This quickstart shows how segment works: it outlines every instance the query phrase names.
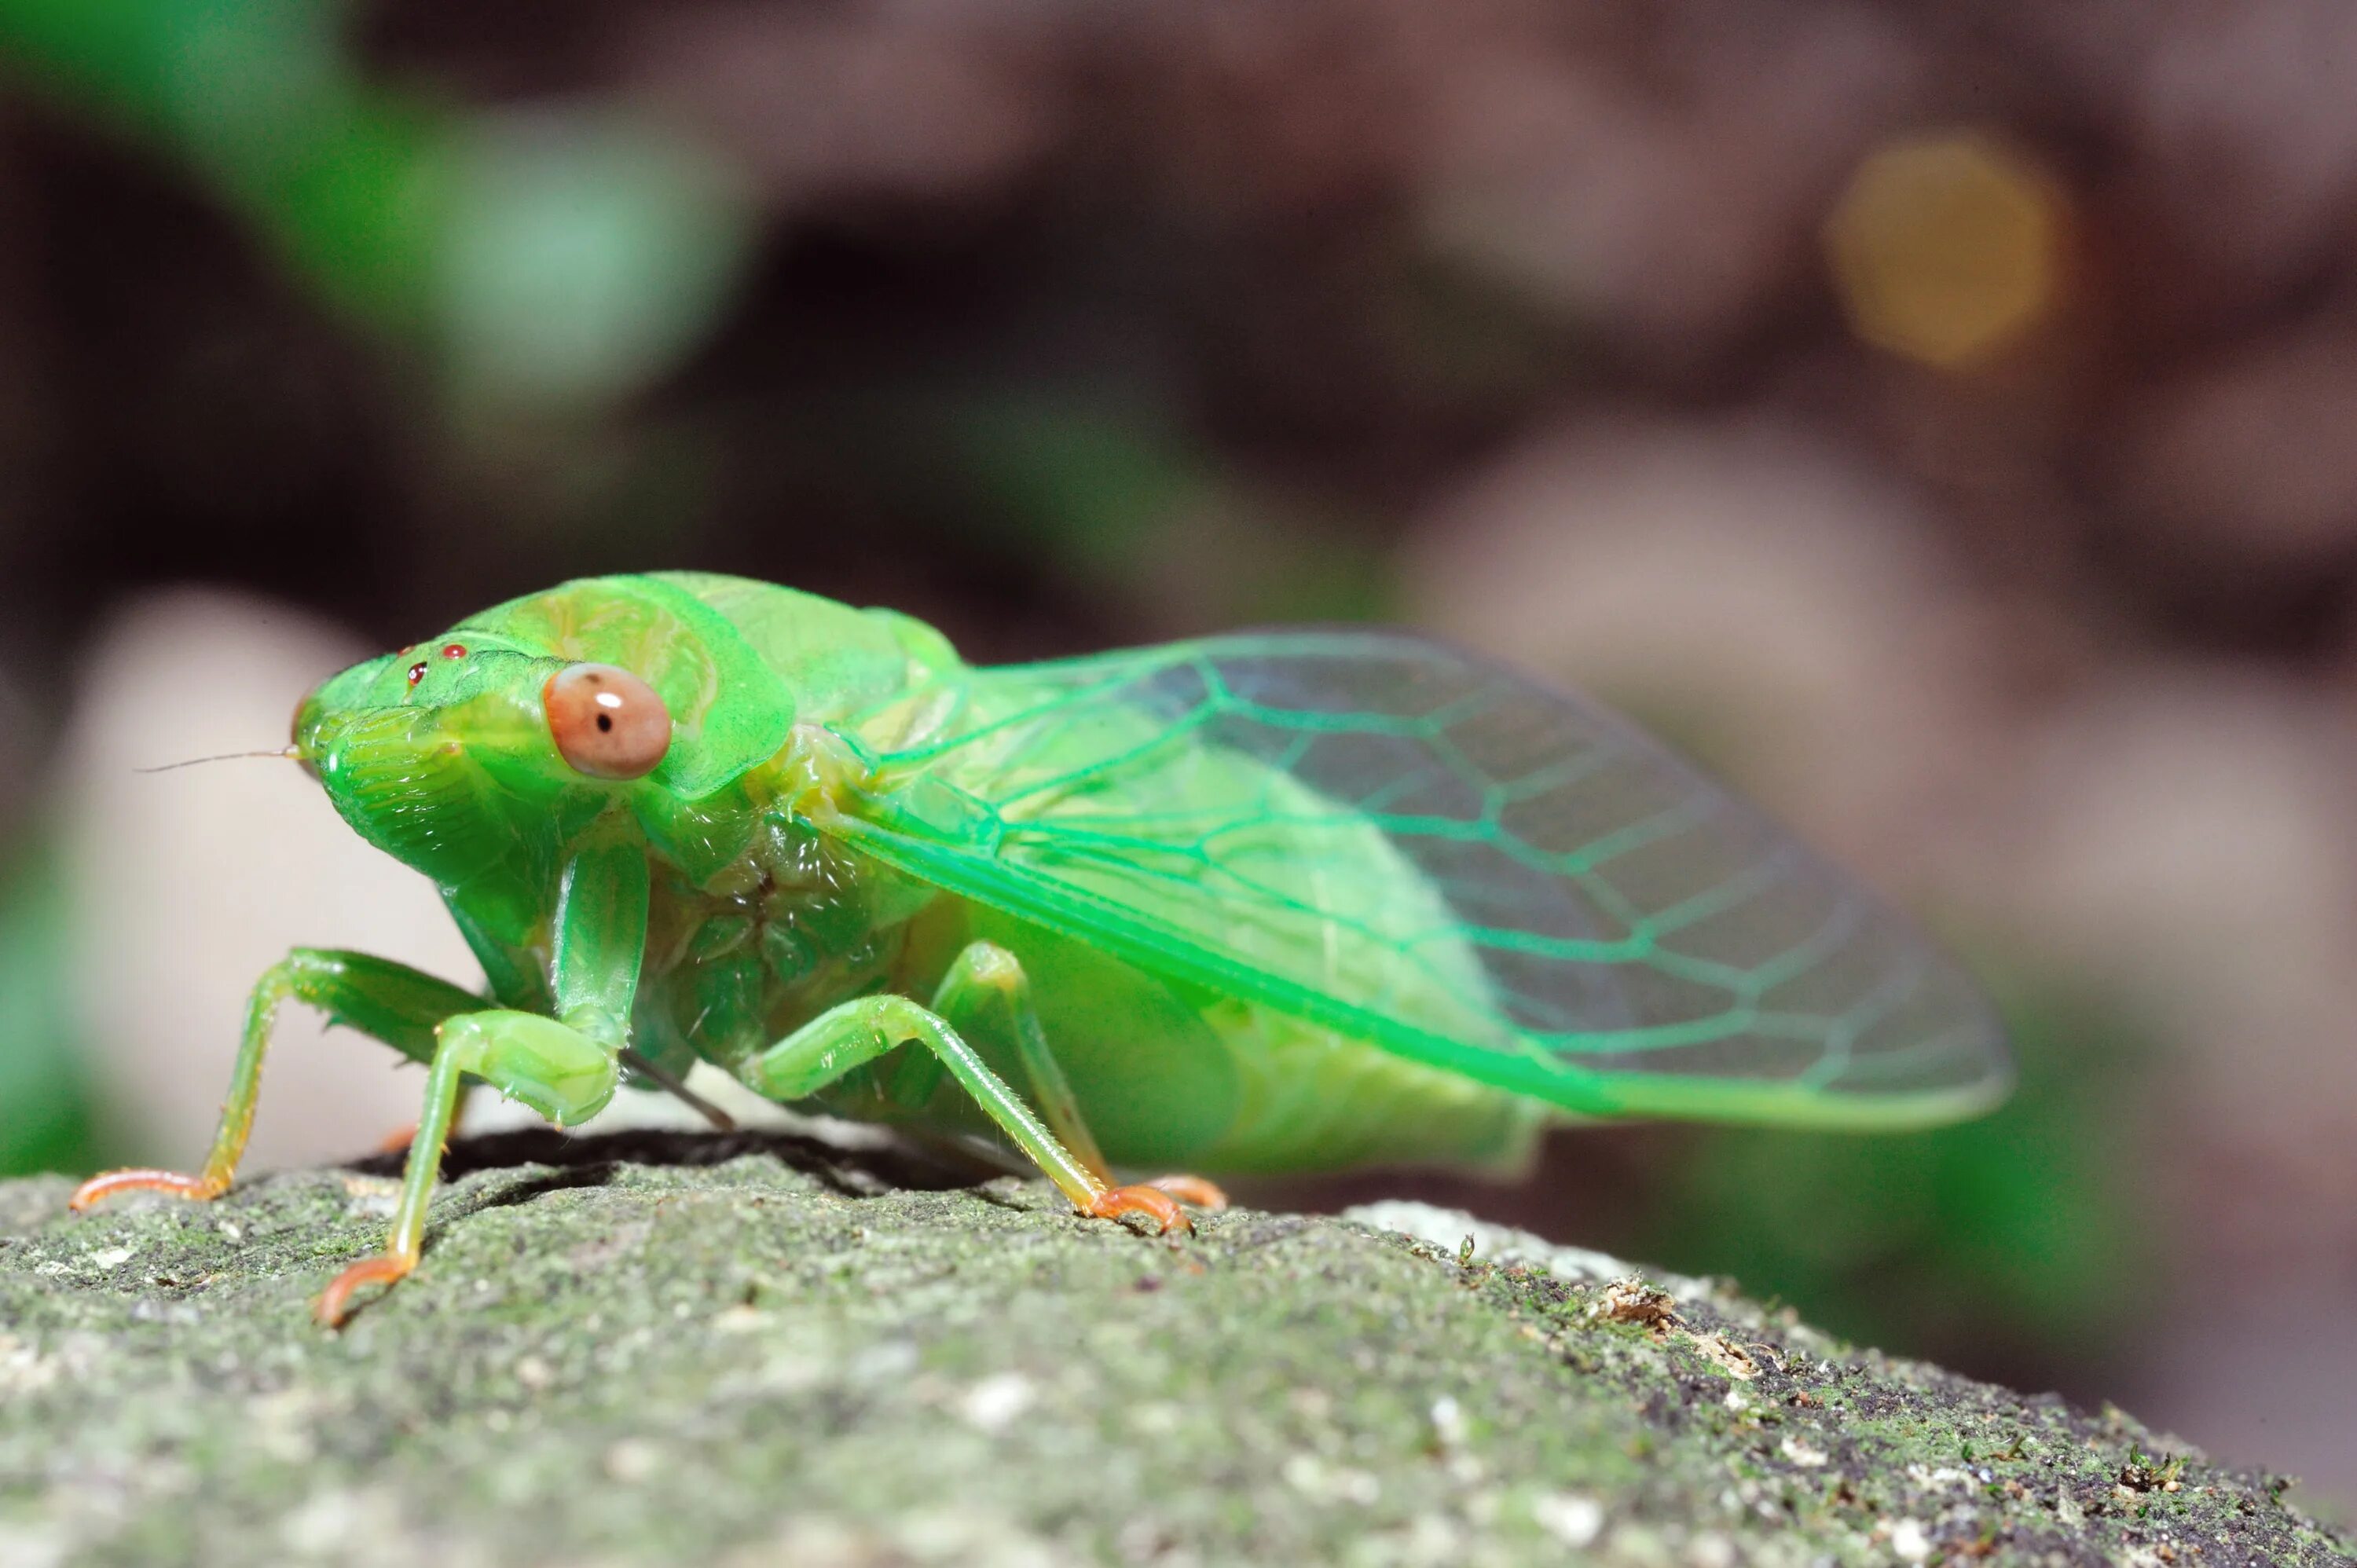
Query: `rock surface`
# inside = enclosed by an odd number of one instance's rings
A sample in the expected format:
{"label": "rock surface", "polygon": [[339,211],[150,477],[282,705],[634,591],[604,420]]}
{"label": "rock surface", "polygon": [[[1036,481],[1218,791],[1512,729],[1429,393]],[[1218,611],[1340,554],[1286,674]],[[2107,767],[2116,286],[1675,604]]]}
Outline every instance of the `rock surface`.
{"label": "rock surface", "polygon": [[1232,1211],[1174,1240],[1072,1217],[1044,1185],[1004,1179],[963,1189],[914,1161],[784,1137],[503,1135],[457,1146],[419,1273],[333,1335],[310,1325],[307,1297],[379,1240],[394,1184],[385,1163],[266,1176],[210,1208],[141,1198],[74,1218],[55,1177],[0,1186],[0,1563],[211,1563],[896,1565],[1628,1563],[2320,1563],[2351,1562],[2351,1544],[2286,1503],[2281,1481],[2224,1469],[2112,1410],[2094,1415],[1844,1345],[1710,1283],[1656,1275],[1416,1205],[1383,1205],[1338,1219]]}

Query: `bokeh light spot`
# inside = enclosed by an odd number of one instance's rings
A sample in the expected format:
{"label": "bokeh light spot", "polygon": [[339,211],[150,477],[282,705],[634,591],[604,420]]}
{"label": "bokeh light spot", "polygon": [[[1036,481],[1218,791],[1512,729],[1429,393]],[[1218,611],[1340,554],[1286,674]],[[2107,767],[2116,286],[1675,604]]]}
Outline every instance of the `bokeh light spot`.
{"label": "bokeh light spot", "polygon": [[1885,145],[1861,162],[1825,227],[1825,243],[1834,280],[1852,328],[1861,338],[1887,349],[1943,369],[1968,367],[2012,347],[2054,309],[2061,291],[2065,201],[2057,183],[2025,156],[1973,133],[1948,133]]}

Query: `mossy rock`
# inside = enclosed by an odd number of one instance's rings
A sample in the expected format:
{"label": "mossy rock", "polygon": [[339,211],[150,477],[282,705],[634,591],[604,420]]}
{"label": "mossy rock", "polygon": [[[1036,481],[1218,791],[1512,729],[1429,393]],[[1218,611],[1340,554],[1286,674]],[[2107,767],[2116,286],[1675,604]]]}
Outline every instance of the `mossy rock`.
{"label": "mossy rock", "polygon": [[1388,1205],[1336,1219],[1236,1210],[1174,1240],[1073,1217],[1045,1186],[1006,1179],[959,1188],[916,1163],[792,1138],[635,1134],[572,1142],[517,1133],[457,1147],[420,1272],[331,1335],[311,1325],[307,1298],[380,1239],[393,1185],[384,1164],[268,1176],[207,1208],[134,1197],[93,1216],[69,1216],[59,1178],[0,1187],[0,1563],[767,1564],[1397,1563],[2345,1563],[2351,1544],[2287,1504],[2280,1481],[2223,1468],[2110,1411],[2094,1415],[1841,1344],[1710,1283],[1654,1275],[1419,1206]]}

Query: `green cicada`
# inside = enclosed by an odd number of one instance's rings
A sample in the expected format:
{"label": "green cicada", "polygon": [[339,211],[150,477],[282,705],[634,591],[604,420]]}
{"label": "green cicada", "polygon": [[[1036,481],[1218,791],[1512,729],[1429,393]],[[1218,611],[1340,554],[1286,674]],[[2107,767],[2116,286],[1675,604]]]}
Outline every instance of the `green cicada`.
{"label": "green cicada", "polygon": [[1433,643],[1380,631],[1259,632],[1025,666],[974,669],[916,619],[722,575],[660,574],[579,581],[481,613],[436,640],[346,670],[300,704],[290,747],[360,835],[433,879],[488,975],[488,997],[360,952],[297,949],[256,985],[217,1140],[200,1175],[118,1171],[84,1184],[74,1205],[137,1187],[209,1199],[228,1188],[247,1135],[274,1013],[292,997],[431,1069],[386,1251],[343,1272],[317,1306],[334,1324],[353,1289],[411,1271],[461,1087],[479,1080],[563,1126],[589,1118],[625,1079],[672,1085],[701,1058],[770,1099],[950,1134],[1003,1133],[1086,1214],[1188,1223],[1173,1198],[1215,1205],[1218,1190],[1198,1176],[1123,1187],[1113,1170],[1300,1171],[1377,1161],[1512,1166],[1551,1122],[1661,1115],[1839,1127],[1909,1127],[1964,1116],[1995,1103],[2009,1080],[2000,1031],[1974,984],[1870,897],[1626,725],[1562,694]]}

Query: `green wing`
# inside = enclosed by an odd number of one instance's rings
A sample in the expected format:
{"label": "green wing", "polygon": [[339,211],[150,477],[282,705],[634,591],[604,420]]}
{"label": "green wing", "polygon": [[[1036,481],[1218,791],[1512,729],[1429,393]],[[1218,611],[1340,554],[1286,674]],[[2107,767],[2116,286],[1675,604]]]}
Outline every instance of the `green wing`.
{"label": "green wing", "polygon": [[1068,933],[1152,972],[1293,1014],[1413,1058],[1581,1112],[1875,1127],[1927,1123],[1972,1113],[2001,1099],[2010,1079],[2000,1030],[1976,987],[1900,918],[1773,825],[1618,718],[1482,661],[1407,636],[1341,631],[1244,635],[1039,665],[966,671],[834,725],[874,771],[837,829],[875,856],[938,886]]}

